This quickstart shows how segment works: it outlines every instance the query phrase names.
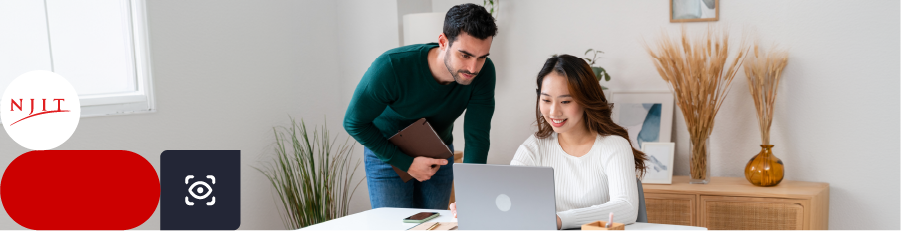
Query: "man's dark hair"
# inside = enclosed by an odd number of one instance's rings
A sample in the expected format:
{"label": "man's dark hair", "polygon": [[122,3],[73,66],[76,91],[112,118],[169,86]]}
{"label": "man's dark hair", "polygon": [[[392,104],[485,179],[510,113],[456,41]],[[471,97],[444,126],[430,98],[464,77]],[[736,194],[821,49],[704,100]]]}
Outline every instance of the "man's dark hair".
{"label": "man's dark hair", "polygon": [[484,7],[470,3],[453,6],[447,13],[444,20],[443,32],[448,40],[448,46],[453,43],[462,31],[478,39],[483,40],[497,35],[497,27],[493,17]]}

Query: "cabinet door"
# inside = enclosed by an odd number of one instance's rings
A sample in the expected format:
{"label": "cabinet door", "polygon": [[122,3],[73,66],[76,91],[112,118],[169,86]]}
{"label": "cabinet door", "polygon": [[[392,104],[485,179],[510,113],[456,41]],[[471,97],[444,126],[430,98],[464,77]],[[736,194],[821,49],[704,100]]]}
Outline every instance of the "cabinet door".
{"label": "cabinet door", "polygon": [[674,194],[652,193],[645,193],[645,198],[648,220],[649,223],[681,225],[687,225],[692,226],[696,225],[697,203],[697,195],[693,194]]}
{"label": "cabinet door", "polygon": [[809,208],[809,201],[804,200],[773,198],[741,197],[713,196],[702,196],[700,198],[699,225],[714,230],[738,229],[743,230],[794,230],[807,229],[805,218],[806,208]]}

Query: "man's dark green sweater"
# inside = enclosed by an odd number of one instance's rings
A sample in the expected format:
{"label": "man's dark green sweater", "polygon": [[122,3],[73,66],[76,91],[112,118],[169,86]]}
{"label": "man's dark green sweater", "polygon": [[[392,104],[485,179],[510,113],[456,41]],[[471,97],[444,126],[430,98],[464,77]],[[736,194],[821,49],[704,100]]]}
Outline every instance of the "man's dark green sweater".
{"label": "man's dark green sweater", "polygon": [[487,59],[477,77],[468,85],[460,85],[455,82],[445,85],[440,84],[432,75],[428,65],[428,54],[431,49],[439,46],[435,43],[404,46],[387,51],[374,61],[364,75],[356,88],[344,118],[344,129],[360,143],[376,154],[382,161],[407,171],[413,161],[413,157],[406,155],[396,146],[390,143],[387,139],[420,118],[426,118],[445,144],[453,144],[453,122],[466,110],[464,129],[465,138],[464,163],[486,163],[490,143],[489,138],[490,124],[495,108],[494,94],[496,79],[495,68],[491,60]]}

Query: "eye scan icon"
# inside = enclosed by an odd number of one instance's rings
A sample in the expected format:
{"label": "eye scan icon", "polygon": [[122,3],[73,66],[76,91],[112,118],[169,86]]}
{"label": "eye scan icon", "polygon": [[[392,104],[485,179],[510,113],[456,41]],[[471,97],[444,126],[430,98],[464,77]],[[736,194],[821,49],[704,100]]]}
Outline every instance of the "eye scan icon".
{"label": "eye scan icon", "polygon": [[[208,197],[212,198],[210,201],[205,203],[207,206],[211,206],[215,204],[215,196],[210,197],[213,190],[210,184],[209,184],[204,181],[194,181],[193,184],[190,184],[188,191],[191,197],[192,197],[196,200],[204,200],[208,198]],[[193,175],[187,175],[185,178],[185,184],[189,184],[194,177]],[[187,195],[185,198],[185,203],[190,206],[193,206],[195,203],[190,200]],[[206,176],[215,186],[215,176],[211,175]]]}
{"label": "eye scan icon", "polygon": [[166,150],[160,154],[160,200],[159,204],[160,218],[160,229],[165,230],[235,230],[239,228],[241,219],[240,212],[241,199],[240,195],[241,175],[241,161],[240,150]]}

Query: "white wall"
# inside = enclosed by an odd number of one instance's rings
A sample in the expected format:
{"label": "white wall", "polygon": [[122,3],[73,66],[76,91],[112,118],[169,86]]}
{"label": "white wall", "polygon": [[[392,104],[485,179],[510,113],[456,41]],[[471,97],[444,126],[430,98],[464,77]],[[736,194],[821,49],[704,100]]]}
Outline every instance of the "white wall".
{"label": "white wall", "polygon": [[408,14],[421,13],[425,13],[432,12],[431,0],[397,0],[397,17],[398,35],[399,37],[398,42],[398,46],[402,46],[404,44],[403,31],[403,16]]}
{"label": "white wall", "polygon": [[[899,57],[899,1],[869,1],[865,4],[855,1],[743,1],[721,0],[720,20],[711,25],[731,27],[736,38],[744,27],[755,27],[766,44],[775,41],[792,49],[777,101],[772,135],[773,153],[786,164],[786,180],[826,182],[830,184],[830,229],[899,229],[899,147]],[[615,90],[632,91],[667,90],[667,85],[658,75],[641,42],[643,38],[653,42],[661,29],[676,32],[681,25],[667,22],[669,6],[666,0],[644,1],[520,1],[500,1],[499,32],[492,45],[491,57],[497,68],[496,110],[492,126],[489,163],[508,164],[518,146],[534,131],[534,101],[521,99],[534,99],[535,76],[546,58],[553,54],[565,53],[580,56],[589,48],[604,50],[599,64],[609,70],[613,80],[602,84]],[[751,157],[760,151],[760,141],[755,114],[743,72],[736,77],[732,90],[720,111],[711,140],[712,176],[743,177],[744,166]],[[673,131],[677,149],[674,169],[676,175],[688,175],[688,136],[683,118],[677,110]],[[443,12],[456,4],[472,2],[480,5],[483,1],[432,0],[433,12]],[[689,23],[689,29],[704,29],[707,23]]]}
{"label": "white wall", "polygon": [[[339,69],[342,83],[341,91],[333,92],[340,95],[342,102],[338,123],[342,123],[345,112],[357,85],[373,60],[386,51],[398,46],[399,37],[398,32],[398,12],[402,7],[394,0],[382,0],[378,1],[364,0],[343,0],[338,2],[338,21],[339,25],[338,38]],[[371,209],[366,181],[364,182],[353,196],[349,213],[354,213]],[[363,159],[363,146],[356,142],[354,149],[355,161]],[[366,175],[362,164],[357,174],[361,176]],[[349,137],[342,126],[340,133],[342,137]]]}
{"label": "white wall", "polygon": [[[242,151],[242,229],[284,229],[276,209],[272,187],[264,176],[252,168],[273,155],[272,126],[289,125],[289,116],[306,119],[308,125],[322,125],[324,118],[328,117],[328,127],[333,134],[342,134],[341,121],[345,107],[336,91],[341,88],[337,49],[336,3],[329,1],[268,1],[264,4],[256,1],[148,1],[149,23],[157,113],[121,116],[83,118],[71,139],[56,149],[121,149],[133,151],[145,157],[159,172],[159,154],[165,150],[190,149],[236,149]],[[4,169],[16,156],[27,151],[5,135],[0,136],[0,164]],[[22,229],[4,211],[0,219],[0,229]],[[159,229],[159,209],[153,216],[138,229]]]}

